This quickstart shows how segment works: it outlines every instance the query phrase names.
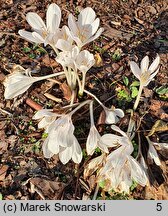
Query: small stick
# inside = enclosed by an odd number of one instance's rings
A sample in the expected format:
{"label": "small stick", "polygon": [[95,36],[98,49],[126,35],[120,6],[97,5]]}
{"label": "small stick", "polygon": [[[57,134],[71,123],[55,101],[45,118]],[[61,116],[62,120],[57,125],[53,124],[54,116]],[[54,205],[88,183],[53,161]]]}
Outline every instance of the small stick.
{"label": "small stick", "polygon": [[29,106],[37,111],[42,109],[42,106],[36,103],[36,102],[29,98],[26,99],[26,104],[29,105]]}
{"label": "small stick", "polygon": [[59,103],[63,102],[62,101],[62,99],[56,97],[48,93],[45,93],[44,96],[47,97],[47,98]]}

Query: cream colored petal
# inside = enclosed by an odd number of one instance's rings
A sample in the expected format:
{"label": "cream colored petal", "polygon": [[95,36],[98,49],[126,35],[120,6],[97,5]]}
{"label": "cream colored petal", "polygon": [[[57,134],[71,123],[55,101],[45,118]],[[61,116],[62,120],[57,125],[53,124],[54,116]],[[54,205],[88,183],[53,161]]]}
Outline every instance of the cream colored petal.
{"label": "cream colored petal", "polygon": [[83,46],[95,40],[101,35],[104,30],[104,28],[99,28],[99,29],[94,36],[89,38],[89,39],[84,40],[82,46]]}
{"label": "cream colored petal", "polygon": [[91,7],[86,7],[88,8],[83,9],[80,13],[78,17],[78,22],[79,26],[84,26],[82,25],[90,24],[95,20],[96,16],[95,12],[94,11]]}
{"label": "cream colored petal", "polygon": [[130,66],[131,70],[136,78],[140,80],[141,72],[140,68],[139,67],[134,61],[130,61]]}
{"label": "cream colored petal", "polygon": [[64,164],[68,163],[69,161],[72,157],[72,150],[73,152],[72,147],[68,147],[66,148],[60,152],[59,153],[59,157],[60,161]]}
{"label": "cream colored petal", "polygon": [[38,111],[37,111],[35,115],[34,115],[32,119],[39,119],[44,117],[45,116],[53,116],[54,115],[53,110],[54,109],[42,109]]}
{"label": "cream colored petal", "polygon": [[148,70],[151,72],[149,73],[153,73],[156,69],[158,69],[160,61],[160,58],[158,54],[157,56],[153,62],[150,66]]}
{"label": "cream colored petal", "polygon": [[79,31],[79,30],[76,23],[75,17],[71,14],[69,14],[68,19],[68,26],[72,32],[74,36],[78,36],[77,35]]}
{"label": "cream colored petal", "polygon": [[48,29],[50,33],[55,33],[56,31],[59,27],[61,20],[61,11],[59,7],[59,6],[54,3],[50,4],[47,10],[46,17],[46,21],[47,29]]}
{"label": "cream colored petal", "polygon": [[86,150],[88,155],[92,155],[94,152],[97,146],[99,140],[101,136],[100,135],[97,130],[95,126],[92,126],[90,129],[90,130],[86,143]]}
{"label": "cream colored petal", "polygon": [[48,148],[48,140],[46,139],[43,144],[42,147],[43,153],[45,158],[50,158],[55,154],[51,152]]}
{"label": "cream colored petal", "polygon": [[131,171],[131,175],[132,179],[133,179],[139,184],[144,187],[147,184],[148,180],[146,175],[144,171],[141,167],[139,163],[131,156],[129,156],[128,159],[129,165],[130,163]]}
{"label": "cream colored petal", "polygon": [[123,137],[112,134],[105,134],[100,138],[100,142],[105,143],[103,144],[109,147],[114,147],[118,145],[119,145],[120,142],[122,138]]}
{"label": "cream colored petal", "polygon": [[150,57],[146,56],[142,59],[141,64],[141,72],[144,73],[148,71],[149,63],[149,58]]}
{"label": "cream colored petal", "polygon": [[75,163],[79,164],[82,160],[82,150],[75,136],[74,138],[74,142],[72,148],[72,159],[74,162]]}
{"label": "cream colored petal", "polygon": [[36,37],[33,37],[32,32],[30,32],[23,30],[19,30],[19,32],[18,32],[20,36],[27,40],[28,41],[36,43],[42,43],[42,41]]}
{"label": "cream colored petal", "polygon": [[42,42],[39,43],[44,43],[45,41],[46,36],[42,37],[40,34],[36,32],[32,32],[32,36],[37,40]]}
{"label": "cream colored petal", "polygon": [[31,12],[30,12],[26,15],[26,19],[30,26],[35,30],[36,30],[43,31],[41,30],[47,31],[46,27],[43,21],[39,15],[35,13]]}

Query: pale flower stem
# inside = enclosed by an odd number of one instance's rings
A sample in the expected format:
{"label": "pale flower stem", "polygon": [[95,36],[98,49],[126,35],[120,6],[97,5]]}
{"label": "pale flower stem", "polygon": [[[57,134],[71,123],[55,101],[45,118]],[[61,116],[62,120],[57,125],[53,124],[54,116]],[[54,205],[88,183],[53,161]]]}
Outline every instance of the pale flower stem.
{"label": "pale flower stem", "polygon": [[70,105],[71,107],[73,105],[76,93],[76,91],[74,90],[72,90],[71,100]]}
{"label": "pale flower stem", "polygon": [[77,78],[79,89],[79,93],[80,93],[82,89],[82,85],[78,75],[78,72],[77,74]]}
{"label": "pale flower stem", "polygon": [[85,105],[90,103],[91,101],[92,100],[87,100],[83,102],[77,107],[72,111],[71,112],[69,115],[71,116],[78,110]]}
{"label": "pale flower stem", "polygon": [[54,45],[50,44],[50,45],[55,52],[57,56],[59,55],[59,51],[58,50]]}
{"label": "pale flower stem", "polygon": [[85,83],[86,73],[83,73],[82,82],[81,90],[80,90],[79,94],[82,95],[83,95]]}
{"label": "pale flower stem", "polygon": [[90,104],[90,116],[91,126],[95,125],[94,124],[93,110],[93,101],[91,101]]}
{"label": "pale flower stem", "polygon": [[136,100],[134,104],[133,110],[135,111],[137,109],[140,99],[141,94],[142,94],[143,87],[141,84],[140,86],[137,97],[136,96]]}
{"label": "pale flower stem", "polygon": [[96,200],[99,189],[99,184],[97,184],[94,194],[92,200]]}
{"label": "pale flower stem", "polygon": [[40,81],[46,79],[47,79],[61,75],[66,74],[63,72],[58,72],[60,73],[56,73],[44,76],[40,77],[33,77],[38,80],[35,81]]}
{"label": "pale flower stem", "polygon": [[102,103],[95,95],[84,89],[84,91],[82,91],[93,97],[105,110],[106,108]]}

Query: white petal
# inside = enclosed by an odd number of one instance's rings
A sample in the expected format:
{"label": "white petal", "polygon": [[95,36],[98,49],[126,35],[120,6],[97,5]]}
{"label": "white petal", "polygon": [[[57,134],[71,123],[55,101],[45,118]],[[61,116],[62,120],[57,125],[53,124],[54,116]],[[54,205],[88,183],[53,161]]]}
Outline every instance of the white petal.
{"label": "white petal", "polygon": [[62,163],[65,164],[68,162],[69,162],[70,158],[71,160],[72,154],[72,147],[68,147],[66,148],[59,153],[59,158]]}
{"label": "white petal", "polygon": [[119,108],[115,109],[115,112],[118,117],[123,118],[124,117],[124,113],[122,109],[117,109]]}
{"label": "white petal", "polygon": [[158,68],[160,62],[160,58],[158,54],[157,56],[153,62],[150,66],[148,70],[149,70],[151,74],[152,73]]}
{"label": "white petal", "polygon": [[96,39],[101,35],[104,30],[104,28],[100,28],[93,37],[91,37],[88,39],[84,41],[83,42],[82,46],[83,46],[88,43],[90,43],[90,42],[95,40]]}
{"label": "white petal", "polygon": [[81,162],[82,158],[82,150],[75,136],[74,141],[72,148],[72,159],[75,163],[79,164]]}
{"label": "white petal", "polygon": [[50,131],[48,137],[46,139],[48,142],[48,147],[49,151],[53,153],[54,154],[58,154],[59,152],[59,145],[55,137],[55,130],[51,130],[53,131]]}
{"label": "white petal", "polygon": [[62,51],[71,51],[72,49],[72,44],[67,41],[63,39],[59,39],[56,44],[56,46],[55,44],[56,48],[60,49]]}
{"label": "white petal", "polygon": [[116,125],[112,125],[111,128],[114,130],[118,132],[125,137],[127,137],[127,134],[123,131],[117,126]]}
{"label": "white petal", "polygon": [[150,75],[150,81],[154,78],[159,71],[159,67],[155,72]]}
{"label": "white petal", "polygon": [[39,34],[36,32],[32,32],[32,36],[37,40],[42,42],[38,42],[40,43],[44,43],[45,41],[45,37],[43,37]]}
{"label": "white petal", "polygon": [[30,32],[23,30],[19,30],[19,32],[17,33],[21,34],[19,35],[28,41],[36,43],[42,43],[42,41],[37,38],[33,37],[32,32]]}
{"label": "white petal", "polygon": [[76,36],[77,35],[79,30],[76,23],[75,17],[71,14],[69,14],[68,19],[68,25],[74,36]]}
{"label": "white petal", "polygon": [[133,61],[132,62],[131,60],[130,65],[131,70],[136,78],[140,80],[141,72],[141,71],[138,65]]}
{"label": "white petal", "polygon": [[44,117],[45,116],[53,116],[54,113],[53,112],[52,113],[53,109],[42,109],[38,111],[37,111],[35,115],[34,115],[32,119],[39,119]]}
{"label": "white petal", "polygon": [[132,179],[133,179],[142,186],[145,186],[146,185],[148,180],[146,175],[144,171],[141,167],[139,163],[131,156],[129,156],[128,159],[128,161],[131,167],[131,175]]}
{"label": "white petal", "polygon": [[146,56],[142,59],[141,64],[141,72],[144,73],[148,71],[149,62],[149,58],[150,57]]}
{"label": "white petal", "polygon": [[50,4],[47,10],[46,16],[46,20],[47,28],[48,29],[50,33],[55,33],[56,29],[58,29],[61,21],[61,11],[59,7],[59,6],[54,3]]}
{"label": "white petal", "polygon": [[35,13],[31,12],[30,12],[26,15],[26,19],[30,26],[35,30],[43,31],[47,31],[46,27],[43,21],[39,15]]}
{"label": "white petal", "polygon": [[91,35],[94,35],[98,29],[100,23],[100,19],[98,18],[97,17],[91,25],[92,29],[91,33],[93,34]]}
{"label": "white petal", "polygon": [[48,148],[48,140],[46,139],[43,144],[42,147],[43,153],[45,158],[50,158],[55,154],[51,152]]}
{"label": "white petal", "polygon": [[100,138],[100,142],[105,143],[103,144],[109,147],[114,147],[118,145],[119,145],[120,141],[121,141],[122,137],[112,134],[105,134]]}
{"label": "white petal", "polygon": [[92,126],[90,129],[90,130],[86,143],[86,150],[88,154],[88,155],[92,155],[94,152],[97,146],[99,140],[101,136],[100,135],[97,130],[95,126]]}
{"label": "white petal", "polygon": [[88,24],[91,24],[95,19],[96,15],[94,11],[91,7],[86,7],[88,8],[83,9],[80,13],[78,17],[78,21],[80,27],[81,26]]}
{"label": "white petal", "polygon": [[156,164],[156,165],[161,166],[161,163],[156,150],[153,145],[149,143],[149,148],[148,153],[149,157],[153,159]]}

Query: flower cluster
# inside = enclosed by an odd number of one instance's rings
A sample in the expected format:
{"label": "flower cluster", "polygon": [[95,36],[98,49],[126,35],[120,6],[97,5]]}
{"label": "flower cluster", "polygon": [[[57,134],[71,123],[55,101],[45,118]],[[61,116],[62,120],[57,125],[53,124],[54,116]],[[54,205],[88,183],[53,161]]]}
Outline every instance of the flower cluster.
{"label": "flower cluster", "polygon": [[[145,56],[141,62],[140,67],[133,61],[130,62],[130,67],[134,75],[140,82],[139,91],[133,108],[128,127],[127,134],[115,125],[124,115],[123,110],[116,107],[108,108],[94,95],[85,89],[85,80],[87,72],[95,63],[94,55],[87,50],[82,48],[87,44],[99,37],[103,31],[103,28],[99,28],[100,21],[92,8],[88,7],[82,10],[79,15],[77,20],[71,13],[68,17],[68,25],[60,27],[61,19],[61,10],[59,6],[54,3],[48,6],[46,14],[46,24],[38,14],[30,12],[26,15],[26,20],[32,28],[32,32],[24,30],[19,30],[19,35],[30,42],[39,44],[50,45],[57,55],[55,59],[62,67],[64,71],[40,77],[32,76],[33,72],[29,69],[25,69],[19,65],[15,65],[11,74],[7,76],[4,82],[5,91],[4,94],[5,99],[12,99],[23,93],[35,82],[57,76],[63,76],[66,80],[72,94],[70,104],[64,113],[55,112],[53,109],[44,109],[40,110],[34,115],[33,119],[38,120],[38,128],[43,128],[48,135],[43,144],[42,149],[45,158],[50,158],[54,155],[58,155],[61,162],[65,164],[71,160],[75,163],[79,164],[82,160],[82,149],[75,134],[75,127],[73,123],[73,115],[84,106],[89,104],[90,118],[90,129],[86,141],[86,151],[88,155],[94,155],[97,148],[101,151],[101,155],[91,160],[85,167],[84,174],[85,179],[97,170],[97,184],[104,183],[104,190],[108,191],[112,190],[129,193],[133,180],[142,186],[148,185],[147,166],[142,156],[140,162],[132,156],[134,149],[131,141],[135,135],[136,127],[136,122],[132,117],[138,106],[143,88],[152,80],[159,70],[160,57],[158,55],[149,67],[149,57]],[[97,101],[103,109],[106,115],[104,123],[110,125],[115,134],[109,133],[102,135],[98,131],[94,122],[94,117],[93,100],[86,100],[80,103],[73,104],[75,95],[83,96],[83,93],[85,93]],[[146,138],[149,144],[148,157],[153,160],[159,167],[161,164],[155,146],[157,146],[162,149],[168,149],[168,143],[158,143],[152,142],[147,136]],[[116,135],[117,132],[121,135]]]}

